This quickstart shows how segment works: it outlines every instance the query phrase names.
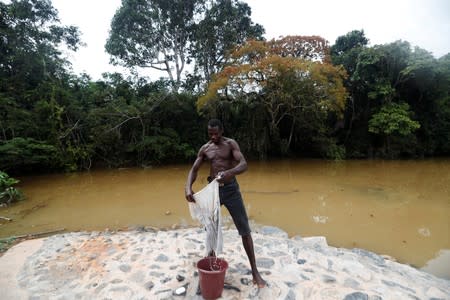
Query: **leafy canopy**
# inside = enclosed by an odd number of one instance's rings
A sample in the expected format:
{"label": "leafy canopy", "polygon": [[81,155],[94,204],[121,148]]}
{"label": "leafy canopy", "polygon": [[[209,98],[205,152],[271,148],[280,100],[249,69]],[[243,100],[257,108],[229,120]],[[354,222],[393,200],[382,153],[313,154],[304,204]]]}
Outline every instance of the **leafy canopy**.
{"label": "leafy canopy", "polygon": [[211,75],[221,70],[229,56],[229,52],[233,50],[236,46],[241,45],[249,39],[263,40],[262,35],[264,31],[263,27],[258,24],[254,24],[251,19],[251,10],[247,3],[236,0],[220,0],[218,1],[211,1],[211,7],[205,11],[205,16],[195,27],[190,49],[190,53],[195,61],[196,69],[202,71],[205,79],[209,82]]}
{"label": "leafy canopy", "polygon": [[420,128],[420,124],[416,121],[412,120],[410,117],[409,105],[405,103],[390,103],[383,106],[379,112],[373,115],[369,122],[369,132],[385,135],[397,135],[406,136],[410,134],[419,128]]}
{"label": "leafy canopy", "polygon": [[[193,82],[201,80],[198,72],[203,72],[203,79],[208,81],[211,74],[219,70],[224,63],[227,52],[235,46],[242,43],[249,38],[262,38],[263,28],[259,25],[254,25],[250,18],[251,11],[248,5],[237,0],[122,0],[122,5],[117,11],[111,23],[110,35],[105,46],[106,50],[111,56],[111,62],[130,68],[151,68],[167,73],[173,90],[177,91],[182,86],[182,76],[187,64],[195,61],[196,72],[187,76]],[[189,83],[184,86],[193,85]]]}
{"label": "leafy canopy", "polygon": [[[304,37],[299,36],[284,38],[280,40],[273,40],[269,42],[259,41],[250,41],[235,50],[232,54],[232,62],[216,75],[203,96],[199,98],[197,105],[199,110],[219,96],[232,97],[236,99],[244,99],[251,93],[255,93],[271,99],[272,104],[279,107],[285,105],[291,108],[303,108],[313,103],[322,110],[338,112],[342,112],[346,100],[347,94],[342,81],[346,74],[343,68],[334,66],[326,62],[328,58],[328,51],[324,40],[317,37]],[[303,87],[294,91],[287,87]],[[296,84],[288,83],[293,80]],[[320,58],[324,61],[316,60]],[[305,101],[309,98],[310,102]]]}

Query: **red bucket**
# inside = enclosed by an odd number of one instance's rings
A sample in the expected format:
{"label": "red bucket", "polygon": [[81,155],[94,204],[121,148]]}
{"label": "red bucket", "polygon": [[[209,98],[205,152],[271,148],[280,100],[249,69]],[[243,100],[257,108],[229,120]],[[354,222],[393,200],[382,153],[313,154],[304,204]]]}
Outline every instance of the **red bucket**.
{"label": "red bucket", "polygon": [[228,263],[224,260],[216,257],[207,257],[202,259],[197,262],[197,266],[199,273],[199,278],[200,288],[203,298],[208,299],[216,299],[220,297],[222,293],[224,285],[225,274],[228,267]]}

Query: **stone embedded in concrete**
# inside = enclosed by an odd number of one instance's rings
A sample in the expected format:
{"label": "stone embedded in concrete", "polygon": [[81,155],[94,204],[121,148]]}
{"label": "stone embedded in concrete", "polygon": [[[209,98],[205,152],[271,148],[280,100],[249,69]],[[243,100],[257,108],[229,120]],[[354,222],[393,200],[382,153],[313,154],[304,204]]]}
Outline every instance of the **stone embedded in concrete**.
{"label": "stone embedded in concrete", "polygon": [[257,267],[264,268],[271,268],[275,263],[275,261],[271,258],[258,258],[257,257],[256,262]]}
{"label": "stone embedded in concrete", "polygon": [[368,300],[369,298],[367,294],[360,292],[356,292],[349,294],[345,296],[344,300]]}
{"label": "stone embedded in concrete", "polygon": [[326,247],[328,246],[327,242],[326,237],[320,236],[316,236],[318,237],[306,237],[301,240],[302,244],[306,244],[307,246],[316,247]]}
{"label": "stone embedded in concrete", "polygon": [[280,228],[271,226],[263,226],[259,228],[258,233],[259,233],[263,235],[267,235],[274,236],[282,238],[288,238],[288,234]]}
{"label": "stone embedded in concrete", "polygon": [[296,296],[293,290],[289,290],[288,294],[286,295],[285,300],[296,300]]}
{"label": "stone embedded in concrete", "polygon": [[169,259],[166,255],[162,254],[160,254],[155,260],[155,261],[160,262],[165,262],[169,261]]}
{"label": "stone embedded in concrete", "polygon": [[131,270],[131,266],[129,265],[120,265],[119,268],[122,272],[130,272]]}

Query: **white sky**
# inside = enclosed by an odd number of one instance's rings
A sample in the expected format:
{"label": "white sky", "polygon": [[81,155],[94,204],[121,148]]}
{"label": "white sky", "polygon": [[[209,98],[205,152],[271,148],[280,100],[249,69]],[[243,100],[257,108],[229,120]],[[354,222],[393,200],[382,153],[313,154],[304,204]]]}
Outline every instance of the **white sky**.
{"label": "white sky", "polygon": [[[332,46],[338,36],[344,35],[350,31],[363,29],[371,45],[390,43],[400,39],[411,43],[412,47],[417,46],[433,53],[435,57],[440,57],[450,52],[450,0],[297,0],[244,0],[252,9],[252,20],[262,25],[266,31],[265,37],[269,39],[289,35],[318,35],[328,40]],[[88,45],[69,55],[75,73],[85,72],[94,79],[100,79],[103,72],[125,72],[124,69],[109,65],[109,58],[104,49],[112,17],[121,4],[121,0],[52,0],[54,6],[59,12],[59,16],[63,25],[77,25],[82,33],[82,41]],[[164,72],[152,77],[166,76]]]}

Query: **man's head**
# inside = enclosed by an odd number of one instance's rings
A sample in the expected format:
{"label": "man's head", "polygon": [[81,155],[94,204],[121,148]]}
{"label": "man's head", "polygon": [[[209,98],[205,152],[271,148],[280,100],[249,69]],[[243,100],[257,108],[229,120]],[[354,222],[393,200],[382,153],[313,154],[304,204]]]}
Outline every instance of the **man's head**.
{"label": "man's head", "polygon": [[222,137],[223,130],[223,126],[221,121],[217,119],[211,119],[208,123],[208,135],[210,139],[214,144],[218,144],[220,141]]}

